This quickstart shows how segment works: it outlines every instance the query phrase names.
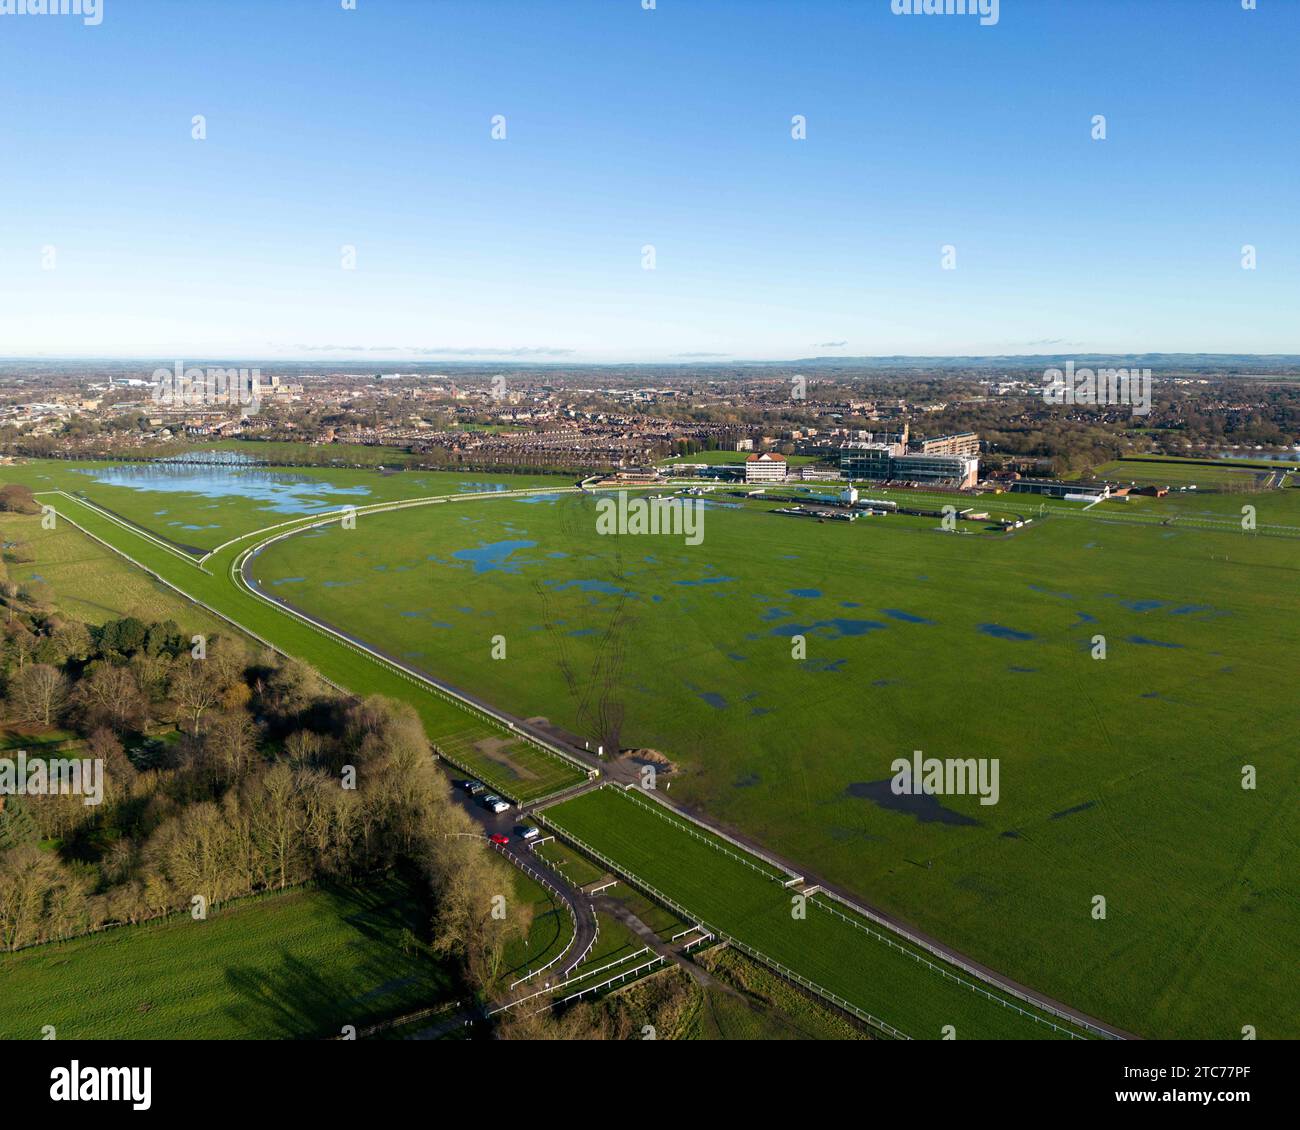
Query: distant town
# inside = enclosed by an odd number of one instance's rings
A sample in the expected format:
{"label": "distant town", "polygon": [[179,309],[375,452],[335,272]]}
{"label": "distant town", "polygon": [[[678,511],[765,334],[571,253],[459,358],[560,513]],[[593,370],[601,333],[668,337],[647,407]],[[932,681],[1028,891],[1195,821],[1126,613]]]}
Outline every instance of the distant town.
{"label": "distant town", "polygon": [[[815,359],[789,365],[488,368],[480,364],[370,371],[355,363],[318,370],[283,362],[152,366],[148,362],[16,361],[0,365],[0,456],[150,458],[231,440],[255,458],[259,442],[295,443],[294,462],[367,466],[645,475],[670,458],[674,475],[762,483],[848,479],[966,491],[982,485],[1058,496],[1116,494],[1129,484],[1096,475],[1099,466],[1130,456],[1293,458],[1297,451],[1286,441],[1300,426],[1300,360],[1293,358],[1206,358],[1200,356],[1157,360],[1152,412],[1138,416],[1122,405],[1059,407],[1043,396],[1044,359],[903,359],[855,364]],[[196,373],[182,389],[170,374]]]}

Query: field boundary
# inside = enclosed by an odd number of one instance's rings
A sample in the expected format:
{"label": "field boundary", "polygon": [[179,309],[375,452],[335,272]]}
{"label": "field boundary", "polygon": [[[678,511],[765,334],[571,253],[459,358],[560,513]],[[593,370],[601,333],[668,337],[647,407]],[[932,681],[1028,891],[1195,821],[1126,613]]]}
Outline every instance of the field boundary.
{"label": "field boundary", "polygon": [[[60,488],[52,488],[48,490],[33,493],[33,497],[51,494],[59,495],[73,502],[84,505],[109,522],[130,533],[137,535],[181,561],[197,569],[201,572],[208,573],[194,557],[142,527],[133,524],[101,506],[86,499],[80,498]],[[51,504],[50,509],[58,516],[58,511]]]}
{"label": "field boundary", "polygon": [[[98,536],[67,515],[55,512],[57,516],[67,522],[85,536],[113,552],[161,584],[172,590],[184,599],[233,627],[251,639],[287,659],[294,658],[273,643],[245,626],[226,613],[221,612],[205,602],[182,589],[133,557],[129,553]],[[343,694],[353,697],[352,693],[318,672],[318,676],[328,685]],[[75,502],[82,501],[68,496]]]}
{"label": "field boundary", "polygon": [[540,885],[556,898],[568,910],[573,928],[573,932],[568,942],[559,953],[543,965],[516,980],[508,987],[511,990],[539,975],[562,959],[572,947],[578,936],[577,912],[571,901],[552,883],[533,868],[521,861],[507,854],[502,846],[489,841],[491,847],[532,880]]}
{"label": "field boundary", "polygon": [[315,523],[278,534],[241,550],[231,562],[231,578],[237,587],[272,607],[290,615],[319,633],[324,634],[354,651],[366,655],[406,680],[460,707],[470,714],[554,757],[558,757],[587,775],[588,780],[594,780],[593,773],[600,772],[561,748],[522,730],[512,721],[499,715],[449,686],[411,669],[376,650],[370,645],[355,639],[285,602],[278,601],[248,582],[243,572],[249,558],[275,542],[309,529],[330,524],[341,519],[342,514],[334,514]]}
{"label": "field boundary", "polygon": [[780,882],[782,878],[767,873],[748,859],[727,850],[716,843],[714,838],[720,838],[745,852],[752,857],[760,859],[785,875],[784,885],[803,881],[803,876],[795,874],[793,870],[773,859],[766,857],[762,852],[752,850],[726,834],[697,821],[660,801],[651,804],[638,798],[651,795],[629,782],[621,790],[628,799],[667,822],[674,823],[674,815],[709,832],[708,836],[703,835],[688,826],[681,828],[688,834],[761,874],[766,879]]}
{"label": "field boundary", "polygon": [[544,812],[535,812],[536,818],[545,823],[560,837],[566,840],[668,907],[688,921],[693,921],[716,937],[727,942],[791,980],[830,1001],[886,1035],[896,1039],[912,1039],[902,1031],[864,1011],[842,997],[806,978],[772,958],[709,923],[674,900],[624,866],[618,864],[548,818]]}
{"label": "field boundary", "polygon": [[[1001,992],[1020,1000],[1042,1011],[1107,1039],[1123,1038],[1085,1019],[1076,1017],[988,977],[967,962],[947,954],[924,939],[889,921],[882,916],[819,883],[813,890],[803,892],[814,905],[819,905],[812,894],[820,893],[845,907],[854,914],[876,924],[953,967],[961,970]],[[636,803],[648,808],[670,822],[674,816],[683,821],[694,823],[710,832],[715,830],[656,797],[653,805],[638,799],[638,795],[650,798],[650,794],[632,784],[623,786],[622,792]],[[791,876],[791,880],[805,881],[803,876],[795,876],[788,867],[718,832],[717,834],[752,855],[776,866]],[[919,955],[908,951],[889,938],[876,934],[863,924],[841,915],[851,925],[868,932],[916,960],[931,964]],[[699,835],[689,828],[682,829],[729,857],[733,855],[706,837]],[[976,985],[967,985],[972,991],[986,995],[993,1001],[998,999]],[[950,972],[938,966],[933,966],[937,972],[952,978]],[[998,1001],[1002,1006],[1021,1011],[1007,1001]],[[819,908],[830,913],[839,913],[821,904]],[[1038,1022],[1056,1026],[1040,1018],[1033,1018]],[[780,881],[775,876],[765,876],[776,881]],[[752,863],[741,859],[752,868]]]}
{"label": "field boundary", "polygon": [[[885,935],[874,930],[864,922],[858,922],[811,897],[809,901],[823,911],[838,916],[848,924],[946,978],[993,1003],[1018,1013],[1035,1023],[1042,1024],[1073,1039],[1084,1039],[1081,1035],[1024,1009],[986,989],[984,985],[1103,1039],[1121,1039],[1126,1038],[1082,1017],[1077,1017],[1036,999],[1031,995],[1000,983],[961,958],[947,955],[940,949],[904,928],[900,928],[878,914],[819,884],[815,890],[838,903],[858,917],[873,923],[935,957],[945,964],[974,978],[979,984],[972,983]],[[734,854],[684,824],[692,819],[659,800],[656,805],[649,805],[635,796],[642,791],[631,784],[618,788],[605,781],[599,788],[609,788],[653,812],[670,823],[677,823],[678,827],[724,855],[735,859]],[[675,903],[670,903],[671,907],[745,951],[746,945],[722,931],[715,929],[697,915],[690,913]],[[595,856],[612,869],[649,890],[658,898],[668,898],[622,867],[618,867],[600,853]],[[547,819],[544,812],[536,810],[535,815],[563,837],[568,838],[584,851],[595,851]],[[771,881],[780,882],[779,877],[768,875],[748,861],[739,860]],[[775,968],[781,964],[763,954],[761,959]],[[817,991],[834,998],[835,994],[812,985]],[[799,974],[793,974],[792,979],[802,984]],[[763,858],[762,854],[754,852],[756,858]]]}
{"label": "field boundary", "polygon": [[[293,659],[292,655],[263,636],[249,628],[228,614],[218,610],[203,600],[186,591],[138,560],[128,552],[92,532],[68,515],[55,510],[56,516],[67,522],[82,534],[120,557],[187,601],[234,628],[250,639],[287,659]],[[318,625],[288,606],[279,605],[264,594],[243,585],[246,591],[279,610],[288,612],[301,622],[347,646],[370,659],[379,662],[392,671],[428,692],[436,693],[468,713],[467,704],[455,701],[434,684],[420,680],[383,656],[367,648],[359,647],[346,637],[333,632],[326,632]],[[350,698],[357,697],[352,691],[317,671],[318,678],[337,692]],[[474,772],[443,752],[442,748],[431,740],[431,744],[439,757],[464,772],[474,776]],[[76,504],[85,505],[93,512],[110,520],[110,516],[103,514],[94,504],[59,491]],[[485,715],[484,720],[506,734],[505,724]],[[518,807],[522,808],[525,802],[503,786],[500,791],[512,796]],[[507,732],[542,748],[528,736],[512,729]],[[576,761],[573,763],[588,773],[588,783],[592,780],[589,768]],[[567,785],[546,796],[553,796],[575,787]],[[115,523],[130,533],[141,534],[137,530]],[[238,557],[232,565],[232,578],[239,561]],[[197,568],[196,563],[190,559],[189,564]]]}
{"label": "field boundary", "polygon": [[660,964],[666,964],[667,960],[663,955],[657,955],[648,961],[629,970],[624,971],[597,985],[586,988],[563,998],[558,1002],[553,1003],[564,1004],[574,1000],[578,1000],[588,994],[594,994],[615,984],[631,978],[635,978],[640,974]]}

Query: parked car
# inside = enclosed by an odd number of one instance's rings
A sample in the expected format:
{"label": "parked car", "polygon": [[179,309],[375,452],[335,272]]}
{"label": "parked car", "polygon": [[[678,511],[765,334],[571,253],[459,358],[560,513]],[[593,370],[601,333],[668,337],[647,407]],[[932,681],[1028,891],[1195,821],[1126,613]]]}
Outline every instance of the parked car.
{"label": "parked car", "polygon": [[490,793],[486,793],[478,797],[478,803],[483,807],[489,810],[494,811],[493,805],[502,798]]}
{"label": "parked car", "polygon": [[510,803],[499,797],[494,797],[489,807],[491,811],[498,814],[506,812],[511,808]]}
{"label": "parked car", "polygon": [[507,835],[499,833],[495,833],[490,836],[491,842],[498,845],[503,845],[509,843],[509,838]]}
{"label": "parked car", "polygon": [[518,828],[518,833],[522,839],[526,841],[534,839],[540,836],[540,829],[535,826],[525,825]]}
{"label": "parked car", "polygon": [[476,796],[486,791],[486,786],[474,779],[469,779],[461,782],[461,786],[465,792],[472,796]]}

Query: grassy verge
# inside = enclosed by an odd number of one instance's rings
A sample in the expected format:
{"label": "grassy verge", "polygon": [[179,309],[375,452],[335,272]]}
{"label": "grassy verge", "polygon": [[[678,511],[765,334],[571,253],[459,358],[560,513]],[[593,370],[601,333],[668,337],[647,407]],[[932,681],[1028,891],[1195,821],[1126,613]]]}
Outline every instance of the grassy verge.
{"label": "grassy verge", "polygon": [[455,984],[449,968],[431,959],[415,939],[425,934],[427,912],[406,882],[390,877],[361,888],[302,889],[232,903],[201,922],[179,915],[160,923],[124,928],[0,956],[0,1039],[40,1039],[44,1025],[53,1025],[59,1039],[322,1038],[337,1035],[345,1024],[360,1026],[448,998]]}
{"label": "grassy verge", "polygon": [[986,989],[921,963],[901,942],[892,945],[841,918],[810,902],[804,917],[794,916],[791,892],[757,870],[645,808],[614,788],[601,788],[546,810],[546,821],[610,857],[618,865],[698,915],[704,923],[750,947],[912,1038],[941,1038],[947,1025],[955,1028],[960,1038],[1033,1039],[1065,1036],[1000,999],[990,1000]]}

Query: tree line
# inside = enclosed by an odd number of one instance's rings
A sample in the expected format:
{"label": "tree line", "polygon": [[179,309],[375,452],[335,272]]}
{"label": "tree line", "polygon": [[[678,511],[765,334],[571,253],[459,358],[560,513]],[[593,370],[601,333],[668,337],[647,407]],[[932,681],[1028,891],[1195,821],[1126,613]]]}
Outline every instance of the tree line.
{"label": "tree line", "polygon": [[[50,736],[70,739],[74,747],[49,756],[99,759],[105,776],[102,803],[87,806],[80,795],[0,796],[0,948],[11,950],[174,914],[215,912],[232,899],[312,881],[355,883],[395,867],[420,876],[428,897],[430,949],[460,962],[473,986],[490,990],[510,945],[528,931],[531,911],[514,900],[511,869],[485,845],[481,831],[452,800],[448,780],[437,768],[421,721],[409,705],[379,697],[357,700],[334,691],[308,666],[270,651],[255,653],[236,637],[186,638],[174,622],[124,617],[94,626],[68,618],[11,582],[0,586],[5,618],[0,643],[1,710],[10,735],[1,758]],[[507,915],[493,915],[496,897],[505,894]]]}

